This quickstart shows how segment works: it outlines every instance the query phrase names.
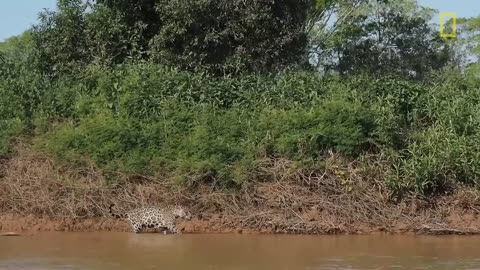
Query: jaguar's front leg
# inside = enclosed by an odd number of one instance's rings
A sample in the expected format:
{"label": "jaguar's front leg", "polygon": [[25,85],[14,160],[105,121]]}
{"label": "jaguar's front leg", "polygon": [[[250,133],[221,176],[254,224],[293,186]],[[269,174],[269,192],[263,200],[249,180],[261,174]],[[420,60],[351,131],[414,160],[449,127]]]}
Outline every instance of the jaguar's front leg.
{"label": "jaguar's front leg", "polygon": [[172,233],[176,233],[176,230],[175,225],[170,225],[167,227],[170,232]]}

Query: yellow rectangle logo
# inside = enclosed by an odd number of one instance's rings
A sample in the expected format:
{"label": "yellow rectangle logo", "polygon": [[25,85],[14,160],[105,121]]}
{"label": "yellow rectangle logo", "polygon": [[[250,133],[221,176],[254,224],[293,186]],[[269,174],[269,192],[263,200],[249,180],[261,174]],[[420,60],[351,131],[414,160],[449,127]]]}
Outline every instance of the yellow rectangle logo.
{"label": "yellow rectangle logo", "polygon": [[[456,13],[440,13],[440,36],[444,38],[456,38],[457,36],[456,16]],[[451,24],[452,29],[451,33],[445,31],[445,26],[447,21],[448,22],[448,18],[451,18],[452,22],[452,26]]]}

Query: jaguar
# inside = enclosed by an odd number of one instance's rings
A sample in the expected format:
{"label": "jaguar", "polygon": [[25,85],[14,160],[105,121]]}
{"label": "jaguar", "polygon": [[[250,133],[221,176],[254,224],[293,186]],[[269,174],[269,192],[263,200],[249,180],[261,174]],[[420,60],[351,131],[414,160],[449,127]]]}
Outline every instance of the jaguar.
{"label": "jaguar", "polygon": [[176,221],[179,217],[187,220],[191,219],[191,214],[182,206],[175,206],[171,205],[164,207],[145,207],[139,208],[120,214],[114,212],[113,207],[116,205],[111,204],[109,208],[109,213],[114,217],[120,219],[126,219],[130,224],[134,233],[138,233],[147,228],[152,228],[162,230],[165,235],[168,232],[177,233],[176,225]]}

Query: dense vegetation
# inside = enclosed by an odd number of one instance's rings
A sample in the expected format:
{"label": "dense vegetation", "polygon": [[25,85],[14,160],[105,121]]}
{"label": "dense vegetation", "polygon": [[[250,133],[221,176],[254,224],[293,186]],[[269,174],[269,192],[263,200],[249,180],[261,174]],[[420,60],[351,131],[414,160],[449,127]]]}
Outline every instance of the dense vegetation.
{"label": "dense vegetation", "polygon": [[244,0],[160,1],[144,0],[98,1],[85,4],[79,0],[58,0],[58,11],[41,14],[39,24],[19,37],[14,37],[0,44],[0,148],[2,155],[10,154],[15,138],[24,137],[39,150],[52,155],[69,166],[80,167],[94,165],[103,171],[113,184],[117,184],[116,174],[176,177],[180,184],[192,184],[198,181],[214,181],[220,187],[233,188],[261,177],[261,167],[265,159],[287,159],[296,162],[300,168],[313,170],[324,167],[324,158],[331,150],[368,167],[387,163],[390,169],[377,176],[399,195],[408,192],[427,194],[447,191],[459,184],[477,186],[480,182],[480,79],[476,62],[465,65],[459,48],[467,48],[468,55],[478,53],[478,47],[462,46],[474,42],[478,31],[478,19],[460,20],[460,28],[468,38],[460,40],[446,40],[439,37],[436,29],[428,24],[434,12],[418,6],[415,1],[355,0],[292,1],[288,0]]}

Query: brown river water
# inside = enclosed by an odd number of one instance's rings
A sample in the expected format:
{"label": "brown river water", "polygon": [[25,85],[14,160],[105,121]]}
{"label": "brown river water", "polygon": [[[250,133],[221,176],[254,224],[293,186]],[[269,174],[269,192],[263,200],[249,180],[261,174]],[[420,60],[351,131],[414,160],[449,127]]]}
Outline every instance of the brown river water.
{"label": "brown river water", "polygon": [[284,235],[176,235],[118,233],[50,233],[30,236],[10,237],[0,237],[0,269],[23,269],[27,270],[54,269],[93,269],[97,270],[146,269],[199,270],[203,269],[236,270],[271,270],[293,269],[297,270],[330,269],[452,269],[456,270],[467,269],[480,269],[480,237],[469,236],[457,237],[452,236],[434,237],[377,235],[373,236],[306,236]]}

